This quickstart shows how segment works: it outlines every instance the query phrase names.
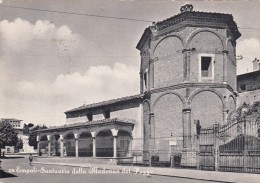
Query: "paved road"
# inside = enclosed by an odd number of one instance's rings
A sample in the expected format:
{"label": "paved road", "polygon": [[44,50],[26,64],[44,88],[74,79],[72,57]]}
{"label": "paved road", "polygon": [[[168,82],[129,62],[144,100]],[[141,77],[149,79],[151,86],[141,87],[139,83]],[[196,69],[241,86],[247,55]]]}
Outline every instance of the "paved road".
{"label": "paved road", "polygon": [[6,171],[10,173],[10,177],[0,179],[0,183],[49,183],[53,182],[58,183],[68,183],[73,182],[78,183],[85,182],[96,183],[111,182],[118,183],[116,182],[131,183],[143,183],[147,182],[152,183],[158,182],[169,183],[207,183],[206,181],[188,179],[171,177],[150,175],[146,175],[123,172],[112,172],[108,170],[101,172],[99,170],[87,168],[70,167],[66,166],[46,165],[41,165],[39,164],[31,167],[28,163],[28,158],[21,158],[17,159],[4,159],[2,165]]}

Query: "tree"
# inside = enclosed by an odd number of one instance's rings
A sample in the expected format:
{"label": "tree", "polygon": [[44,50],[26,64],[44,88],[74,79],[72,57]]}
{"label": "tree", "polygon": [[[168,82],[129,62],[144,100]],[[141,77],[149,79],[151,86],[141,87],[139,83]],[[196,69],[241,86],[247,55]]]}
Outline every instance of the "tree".
{"label": "tree", "polygon": [[30,123],[27,125],[29,129],[33,127],[35,125],[31,123]]}
{"label": "tree", "polygon": [[1,152],[1,148],[4,148],[6,146],[14,146],[16,145],[18,141],[18,137],[17,134],[18,134],[14,128],[13,128],[11,124],[5,121],[4,121],[0,123],[0,154]]}
{"label": "tree", "polygon": [[47,129],[48,128],[44,125],[42,126],[38,125],[33,127],[30,129],[29,141],[29,145],[34,147],[34,149],[37,149],[37,136],[35,132],[35,131],[43,129]]}
{"label": "tree", "polygon": [[24,124],[23,131],[24,136],[25,135],[29,135],[30,133],[29,128],[27,124]]}

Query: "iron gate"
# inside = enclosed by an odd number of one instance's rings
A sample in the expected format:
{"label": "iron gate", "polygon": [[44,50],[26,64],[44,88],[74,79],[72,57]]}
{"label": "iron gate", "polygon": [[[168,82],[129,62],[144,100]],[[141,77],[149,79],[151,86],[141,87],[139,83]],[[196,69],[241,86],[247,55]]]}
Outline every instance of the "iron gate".
{"label": "iron gate", "polygon": [[248,120],[247,121],[245,117],[243,120],[234,120],[229,123],[222,126],[214,123],[213,128],[201,129],[199,140],[199,156],[198,163],[199,169],[210,170],[228,171],[239,172],[256,173],[260,173],[260,126],[259,122],[255,121]]}

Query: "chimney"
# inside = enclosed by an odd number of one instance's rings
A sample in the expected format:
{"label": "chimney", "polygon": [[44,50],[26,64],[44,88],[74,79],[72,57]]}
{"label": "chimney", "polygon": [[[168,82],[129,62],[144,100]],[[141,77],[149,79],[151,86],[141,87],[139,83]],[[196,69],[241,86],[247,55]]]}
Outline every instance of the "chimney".
{"label": "chimney", "polygon": [[260,70],[260,66],[259,59],[255,58],[255,60],[253,60],[253,71],[257,71]]}

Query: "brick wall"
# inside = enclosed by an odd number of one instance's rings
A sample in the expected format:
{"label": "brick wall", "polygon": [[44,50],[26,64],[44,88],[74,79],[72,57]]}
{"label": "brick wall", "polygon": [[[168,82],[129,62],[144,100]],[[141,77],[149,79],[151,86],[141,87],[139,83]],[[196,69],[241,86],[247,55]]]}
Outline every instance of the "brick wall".
{"label": "brick wall", "polygon": [[154,53],[154,57],[157,57],[158,59],[154,64],[154,86],[155,88],[174,85],[174,84],[178,84],[182,82],[183,80],[183,56],[182,52],[183,48],[182,43],[177,37],[167,37],[160,42],[155,49]]}
{"label": "brick wall", "polygon": [[[109,106],[104,106],[104,109],[111,111],[110,114],[110,118],[119,118],[132,119],[139,122],[139,124],[141,120],[140,113],[140,102],[129,102],[131,101],[123,103]],[[86,111],[77,111],[72,114],[67,115],[66,120],[68,124],[80,122],[85,122],[89,121],[87,117],[87,113],[90,112],[92,112],[93,116],[92,114],[93,118],[92,121],[102,120],[105,119],[103,112],[104,112],[102,108],[98,109],[94,109]]]}
{"label": "brick wall", "polygon": [[84,122],[88,121],[87,116],[76,116],[78,117],[74,117],[66,118],[66,122],[67,124],[71,124],[80,122]]}
{"label": "brick wall", "polygon": [[143,105],[143,123],[144,127],[143,131],[144,137],[144,150],[148,150],[149,149],[149,145],[151,132],[151,126],[149,121],[149,117],[150,109],[149,104],[146,102],[144,102]]}
{"label": "brick wall", "polygon": [[227,109],[229,110],[229,114],[230,113],[236,109],[236,103],[233,97],[229,97],[228,100],[228,104]]}
{"label": "brick wall", "polygon": [[249,103],[251,104],[257,101],[260,101],[260,89],[256,90],[243,92],[238,94],[237,104],[237,108],[241,106],[244,102],[249,104]]}
{"label": "brick wall", "polygon": [[111,112],[110,114],[110,118],[121,118],[132,119],[136,121],[140,121],[138,112],[139,108],[137,107],[133,107],[135,108],[131,108],[115,111]]}
{"label": "brick wall", "polygon": [[238,92],[252,91],[260,89],[260,71],[253,71],[255,72],[248,73],[241,75],[237,76],[237,88]]}
{"label": "brick wall", "polygon": [[183,105],[179,97],[174,94],[166,94],[161,97],[156,103],[154,107],[154,111],[155,131],[155,137],[170,137],[171,135],[176,136],[182,136],[183,130],[182,115],[182,111]]}
{"label": "brick wall", "polygon": [[193,132],[195,132],[195,128],[194,121],[199,119],[200,121],[201,126],[204,128],[210,127],[216,122],[223,124],[223,106],[220,98],[214,93],[210,91],[204,91],[199,93],[193,98],[193,99],[191,103],[191,121],[193,128]]}
{"label": "brick wall", "polygon": [[236,88],[237,83],[236,85],[237,78],[236,69],[236,61],[235,48],[231,43],[231,41],[229,41],[227,45],[228,57],[227,68],[228,66],[228,72],[227,79],[229,84],[233,89],[234,91],[238,90]]}
{"label": "brick wall", "polygon": [[[192,39],[190,44],[190,48],[195,48],[195,51],[191,53],[191,62],[190,60],[191,67],[191,71],[190,78],[192,82],[198,82],[199,74],[199,59],[198,55],[201,54],[214,54],[215,58],[214,67],[214,82],[222,83],[223,81],[223,58],[222,54],[223,48],[220,38],[218,37],[214,34],[210,32],[199,32],[199,33],[195,35]],[[207,82],[209,81],[204,81]]]}

